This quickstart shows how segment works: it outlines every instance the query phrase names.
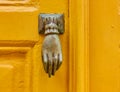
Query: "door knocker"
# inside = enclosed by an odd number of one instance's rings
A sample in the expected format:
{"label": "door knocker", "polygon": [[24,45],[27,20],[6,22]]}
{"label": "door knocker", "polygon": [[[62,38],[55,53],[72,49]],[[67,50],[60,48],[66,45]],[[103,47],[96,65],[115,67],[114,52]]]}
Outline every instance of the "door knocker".
{"label": "door knocker", "polygon": [[64,21],[63,14],[40,14],[39,17],[39,33],[44,34],[45,34],[45,36],[42,46],[42,59],[45,72],[48,73],[48,74],[50,78],[52,74],[53,76],[57,70],[58,70],[62,63],[62,52],[61,45],[59,37],[59,34],[63,34],[64,32]]}

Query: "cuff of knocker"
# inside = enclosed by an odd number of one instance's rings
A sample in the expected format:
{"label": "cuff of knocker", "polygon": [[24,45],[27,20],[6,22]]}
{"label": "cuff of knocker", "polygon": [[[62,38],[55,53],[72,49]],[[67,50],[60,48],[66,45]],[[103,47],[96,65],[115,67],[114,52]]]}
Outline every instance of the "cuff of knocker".
{"label": "cuff of knocker", "polygon": [[59,31],[56,29],[47,29],[44,34],[59,34]]}

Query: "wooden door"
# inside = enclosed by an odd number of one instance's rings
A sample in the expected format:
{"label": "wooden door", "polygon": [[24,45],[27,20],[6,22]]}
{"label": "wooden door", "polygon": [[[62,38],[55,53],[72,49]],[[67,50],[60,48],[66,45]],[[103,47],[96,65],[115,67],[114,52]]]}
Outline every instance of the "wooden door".
{"label": "wooden door", "polygon": [[71,57],[74,52],[74,56],[70,59],[76,62],[73,63],[75,68],[73,69],[74,71],[74,85],[75,91],[80,92],[119,92],[120,90],[120,1],[118,0],[76,0],[74,1],[70,0],[70,5],[73,7],[70,7],[70,34],[70,38],[73,40],[69,42],[71,43],[70,48],[74,48],[71,52]]}
{"label": "wooden door", "polygon": [[[68,0],[58,0],[60,1],[52,0],[0,0],[0,92],[68,92],[69,88],[69,40],[68,19]],[[41,55],[41,48],[44,37],[44,35],[40,35],[38,32],[38,17],[40,13],[59,13],[64,14],[65,24],[65,32],[62,36],[61,34],[60,38],[63,50],[63,54],[64,58],[63,59],[63,63],[61,67],[52,78],[49,78],[47,74],[45,73],[42,62]]]}
{"label": "wooden door", "polygon": [[[58,0],[60,1],[54,0],[0,0],[0,92],[119,92],[120,90],[120,61],[119,63],[120,57],[120,27],[119,23],[120,17],[120,0]],[[62,46],[63,58],[63,62],[61,68],[56,72],[55,76],[49,78],[45,72],[43,67],[41,55],[41,49],[43,40],[45,36],[38,33],[38,17],[40,13],[60,13],[64,14],[65,24],[65,33],[62,35],[60,35],[60,38]]]}

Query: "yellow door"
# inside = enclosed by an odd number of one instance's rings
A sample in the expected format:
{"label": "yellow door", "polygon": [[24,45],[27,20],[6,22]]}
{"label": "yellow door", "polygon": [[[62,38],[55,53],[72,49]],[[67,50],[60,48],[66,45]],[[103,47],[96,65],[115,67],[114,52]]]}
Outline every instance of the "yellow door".
{"label": "yellow door", "polygon": [[69,16],[70,22],[69,26],[70,28],[70,49],[74,48],[75,49],[71,50],[70,55],[71,62],[73,65],[72,67],[74,71],[73,74],[73,79],[71,80],[74,80],[73,85],[70,87],[73,87],[73,92],[119,92],[120,90],[120,0],[73,0],[75,1],[70,0],[70,8],[69,6],[70,13],[69,11],[70,18]]}
{"label": "yellow door", "polygon": [[[68,92],[69,88],[69,59],[68,61],[69,55],[69,44],[68,17],[68,0],[58,0],[60,1],[52,0],[0,0],[0,92]],[[62,36],[61,34],[60,38],[62,46],[62,50],[64,58],[63,59],[63,63],[59,70],[57,71],[55,75],[50,78],[48,76],[45,72],[43,66],[42,62],[41,53],[42,43],[45,36],[38,33],[38,17],[40,13],[45,13],[49,14],[53,13],[64,14],[65,26],[65,32]]]}
{"label": "yellow door", "polygon": [[93,92],[119,92],[120,90],[120,1],[118,0],[90,0],[90,6],[89,11],[90,15],[89,24],[89,60],[90,82],[90,91]]}
{"label": "yellow door", "polygon": [[[120,90],[120,30],[120,0],[57,0],[0,0],[0,92],[119,92]],[[39,34],[38,29],[38,17],[40,13],[45,13],[49,14],[53,13],[64,14],[65,25],[65,30],[64,34],[59,36],[61,41],[63,57],[63,62],[60,68],[55,75],[50,78],[48,76],[45,72],[43,66],[42,59],[41,55],[42,45],[45,35]]]}

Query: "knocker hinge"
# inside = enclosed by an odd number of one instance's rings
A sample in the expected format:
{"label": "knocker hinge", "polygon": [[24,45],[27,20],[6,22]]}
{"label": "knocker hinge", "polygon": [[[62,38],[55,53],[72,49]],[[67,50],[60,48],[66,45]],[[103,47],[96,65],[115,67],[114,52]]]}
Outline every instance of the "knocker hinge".
{"label": "knocker hinge", "polygon": [[63,14],[40,14],[39,17],[39,33],[44,34],[63,34],[64,32],[64,20],[63,16],[64,18]]}

